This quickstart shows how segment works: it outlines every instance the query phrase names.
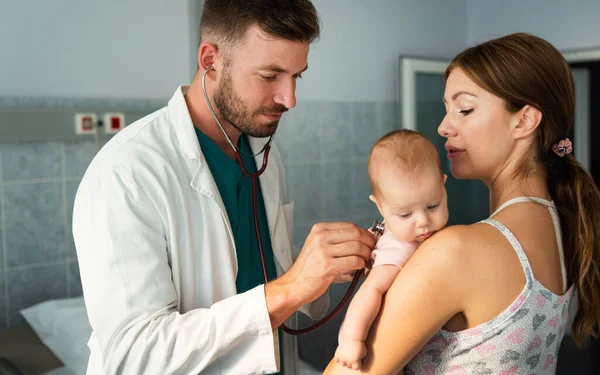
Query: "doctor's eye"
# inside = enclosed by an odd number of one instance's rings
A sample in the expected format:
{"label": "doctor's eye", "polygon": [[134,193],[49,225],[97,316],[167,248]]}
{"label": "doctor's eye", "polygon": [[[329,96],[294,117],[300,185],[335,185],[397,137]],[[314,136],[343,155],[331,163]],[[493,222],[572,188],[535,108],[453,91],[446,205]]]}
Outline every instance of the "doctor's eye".
{"label": "doctor's eye", "polygon": [[274,81],[276,78],[276,76],[267,76],[261,75],[260,78],[266,81]]}
{"label": "doctor's eye", "polygon": [[459,113],[465,116],[470,115],[468,114],[472,113],[473,109],[467,109],[463,110],[460,110]]}

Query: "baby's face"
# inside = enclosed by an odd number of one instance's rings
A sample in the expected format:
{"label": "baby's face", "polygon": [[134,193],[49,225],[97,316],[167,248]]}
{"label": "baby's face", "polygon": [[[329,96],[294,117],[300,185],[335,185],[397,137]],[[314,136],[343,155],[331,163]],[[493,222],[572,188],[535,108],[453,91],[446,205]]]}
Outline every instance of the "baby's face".
{"label": "baby's face", "polygon": [[420,243],[445,226],[448,220],[447,193],[444,185],[446,176],[441,174],[437,167],[430,167],[418,173],[406,174],[387,174],[379,180],[379,189],[380,195],[377,199],[378,207],[385,220],[385,226],[397,240],[409,242],[415,241]]}

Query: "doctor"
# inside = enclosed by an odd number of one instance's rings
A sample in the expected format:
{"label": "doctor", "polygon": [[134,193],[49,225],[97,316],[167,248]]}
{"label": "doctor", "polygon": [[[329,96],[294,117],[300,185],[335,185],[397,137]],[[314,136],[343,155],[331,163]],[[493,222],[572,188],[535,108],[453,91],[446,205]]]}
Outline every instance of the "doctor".
{"label": "doctor", "polygon": [[[134,123],[115,136],[92,161],[77,192],[74,209],[73,229],[87,310],[93,333],[89,342],[91,353],[87,374],[257,374],[270,373],[297,374],[296,339],[277,329],[283,323],[295,327],[294,312],[299,310],[316,319],[324,315],[328,307],[327,287],[346,273],[362,268],[375,242],[371,234],[351,223],[321,223],[314,226],[297,258],[293,261],[291,244],[293,204],[286,199],[282,163],[275,147],[270,151],[267,168],[259,180],[258,213],[270,281],[265,286],[253,220],[251,179],[242,173],[230,144],[210,113],[202,91],[202,73],[212,66],[205,76],[207,94],[226,133],[245,155],[257,154],[277,128],[281,116],[295,105],[295,83],[306,69],[310,43],[320,34],[318,14],[309,0],[205,0],[201,26],[201,42],[198,52],[198,71],[191,85],[179,87],[166,107]],[[264,153],[254,158],[242,157],[245,166],[251,171],[262,165]]]}

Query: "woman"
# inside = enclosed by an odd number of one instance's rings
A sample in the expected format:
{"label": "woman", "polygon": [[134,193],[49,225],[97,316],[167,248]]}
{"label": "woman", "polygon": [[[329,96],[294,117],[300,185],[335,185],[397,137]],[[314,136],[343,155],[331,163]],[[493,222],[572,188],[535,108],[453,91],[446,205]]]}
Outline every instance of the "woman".
{"label": "woman", "polygon": [[[445,105],[447,113],[437,130],[447,140],[446,147],[455,178],[480,179],[490,188],[491,218],[473,225],[448,227],[424,242],[399,274],[387,294],[379,317],[371,330],[360,373],[395,374],[404,369],[405,374],[554,374],[558,350],[569,321],[569,304],[577,292],[578,308],[572,328],[573,337],[579,344],[595,332],[600,321],[600,225],[600,194],[591,177],[574,158],[568,137],[574,119],[574,87],[569,67],[559,51],[543,39],[519,32],[462,51],[446,69]],[[357,374],[332,360],[325,374]]]}

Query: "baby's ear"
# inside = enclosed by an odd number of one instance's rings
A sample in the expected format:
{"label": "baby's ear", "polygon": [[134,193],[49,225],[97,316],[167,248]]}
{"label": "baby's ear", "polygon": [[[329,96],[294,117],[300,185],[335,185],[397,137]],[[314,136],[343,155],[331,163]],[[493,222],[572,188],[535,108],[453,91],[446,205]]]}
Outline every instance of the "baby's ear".
{"label": "baby's ear", "polygon": [[377,205],[378,204],[376,199],[374,195],[370,194],[372,195],[369,195],[369,199],[374,203]]}
{"label": "baby's ear", "polygon": [[373,195],[369,195],[369,199],[376,205],[379,212],[383,217],[383,212],[375,196]]}

